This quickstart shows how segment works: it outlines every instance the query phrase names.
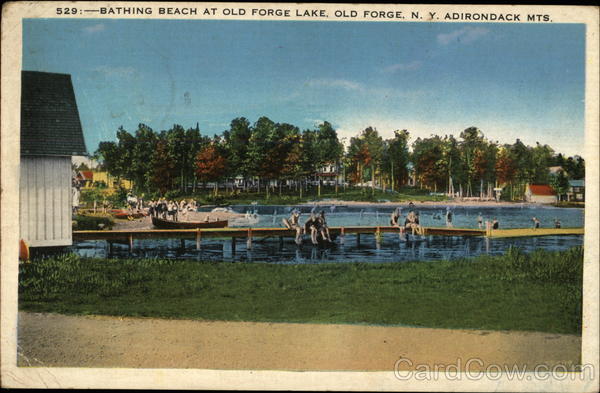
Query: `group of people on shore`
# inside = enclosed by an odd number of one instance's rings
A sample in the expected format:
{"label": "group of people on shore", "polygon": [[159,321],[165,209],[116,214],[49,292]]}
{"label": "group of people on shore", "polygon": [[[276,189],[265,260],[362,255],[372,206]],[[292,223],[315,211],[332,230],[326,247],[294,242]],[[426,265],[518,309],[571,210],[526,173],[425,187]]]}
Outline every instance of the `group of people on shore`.
{"label": "group of people on shore", "polygon": [[296,231],[296,236],[295,240],[297,244],[302,244],[302,234],[310,234],[312,243],[316,245],[319,244],[319,235],[323,241],[332,242],[325,216],[325,213],[322,209],[319,214],[311,212],[309,217],[302,227],[299,222],[301,213],[297,210],[293,210],[289,218],[284,218],[282,221],[285,227]]}
{"label": "group of people on shore", "polygon": [[157,200],[151,200],[148,204],[148,215],[158,218],[174,221],[178,221],[186,218],[189,211],[197,211],[197,205],[195,200],[187,201],[183,199],[178,202],[174,200],[168,200],[164,198],[160,198]]}

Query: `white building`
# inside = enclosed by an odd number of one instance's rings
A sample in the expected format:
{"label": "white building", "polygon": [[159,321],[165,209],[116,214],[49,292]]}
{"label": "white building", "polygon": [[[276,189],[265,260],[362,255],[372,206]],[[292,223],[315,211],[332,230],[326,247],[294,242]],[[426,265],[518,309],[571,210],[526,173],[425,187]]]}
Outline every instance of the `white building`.
{"label": "white building", "polygon": [[528,184],[526,188],[525,194],[525,198],[527,202],[537,203],[550,204],[557,203],[557,196],[553,189],[548,185],[540,185]]}
{"label": "white building", "polygon": [[20,204],[20,238],[32,247],[67,246],[72,244],[72,174],[71,159],[73,155],[87,155],[80,120],[70,75],[28,71],[22,71],[21,121]]}

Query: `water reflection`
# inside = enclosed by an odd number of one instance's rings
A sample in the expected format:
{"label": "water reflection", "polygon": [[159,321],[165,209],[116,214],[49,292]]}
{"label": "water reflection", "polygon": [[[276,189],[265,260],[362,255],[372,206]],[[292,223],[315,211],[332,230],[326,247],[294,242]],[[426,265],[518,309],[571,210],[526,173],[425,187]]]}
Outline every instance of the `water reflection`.
{"label": "water reflection", "polygon": [[336,262],[390,262],[416,260],[427,261],[468,257],[484,254],[495,255],[503,253],[510,245],[520,247],[528,253],[540,247],[549,250],[563,250],[583,243],[583,236],[579,235],[517,238],[500,238],[441,236],[427,236],[417,241],[400,241],[397,234],[382,234],[379,241],[372,235],[361,235],[359,243],[355,235],[345,235],[345,243],[340,243],[340,237],[332,246],[320,247],[307,243],[297,246],[292,239],[254,239],[250,249],[245,241],[238,241],[235,245],[229,240],[204,239],[198,251],[194,240],[181,241],[176,239],[156,240],[139,239],[134,241],[134,249],[130,253],[128,243],[114,243],[109,247],[105,241],[88,241],[76,243],[72,249],[81,256],[107,258],[126,258],[135,257],[158,258],[191,259],[207,261],[248,261],[289,264]]}

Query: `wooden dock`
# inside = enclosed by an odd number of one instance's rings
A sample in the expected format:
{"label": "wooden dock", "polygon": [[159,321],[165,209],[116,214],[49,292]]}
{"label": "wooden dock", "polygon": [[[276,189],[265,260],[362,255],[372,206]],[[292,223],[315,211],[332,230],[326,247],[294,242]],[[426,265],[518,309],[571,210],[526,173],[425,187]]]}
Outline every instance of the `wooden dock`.
{"label": "wooden dock", "polygon": [[512,237],[526,237],[539,236],[562,235],[584,235],[584,228],[539,228],[535,229],[531,228],[519,228],[517,229],[504,229],[492,230],[490,235],[487,236],[494,238],[503,237],[501,238]]}
{"label": "wooden dock", "polygon": [[[133,239],[179,239],[183,242],[187,239],[195,240],[197,250],[201,247],[202,239],[211,238],[231,239],[233,249],[238,238],[244,238],[250,247],[254,238],[265,238],[274,237],[282,241],[286,238],[295,238],[296,231],[284,228],[237,228],[180,229],[166,230],[151,229],[139,230],[89,230],[73,231],[73,240],[77,241],[92,240],[105,240],[109,242],[123,242],[129,244],[130,249],[133,249]],[[580,235],[584,234],[584,228],[543,228],[535,229],[529,228],[494,230],[487,231],[482,229],[435,227],[424,227],[424,236],[485,236],[493,238],[520,237],[559,235]],[[390,226],[351,226],[347,227],[329,227],[331,236],[341,236],[354,234],[358,245],[362,234],[375,235],[378,241],[382,233],[392,233],[399,234],[399,228]]]}

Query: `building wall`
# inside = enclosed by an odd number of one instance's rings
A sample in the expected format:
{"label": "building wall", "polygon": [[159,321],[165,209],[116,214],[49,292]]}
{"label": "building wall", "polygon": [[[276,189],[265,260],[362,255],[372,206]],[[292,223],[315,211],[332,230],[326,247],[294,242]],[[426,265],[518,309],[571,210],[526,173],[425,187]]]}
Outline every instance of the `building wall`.
{"label": "building wall", "polygon": [[531,198],[531,202],[536,203],[556,203],[557,201],[557,197],[555,196],[541,195],[532,195]]}
{"label": "building wall", "polygon": [[20,171],[20,238],[25,240],[31,247],[64,246],[72,245],[71,164],[71,157],[26,156],[21,158]]}
{"label": "building wall", "polygon": [[[82,188],[87,189],[93,188],[92,187],[93,182],[98,182],[103,181],[107,186],[107,193],[111,194],[118,189],[118,185],[114,184],[117,182],[117,178],[113,176],[110,176],[107,172],[103,171],[93,171],[93,181]],[[131,191],[133,184],[130,180],[124,179],[120,179],[120,185],[126,189]]]}

